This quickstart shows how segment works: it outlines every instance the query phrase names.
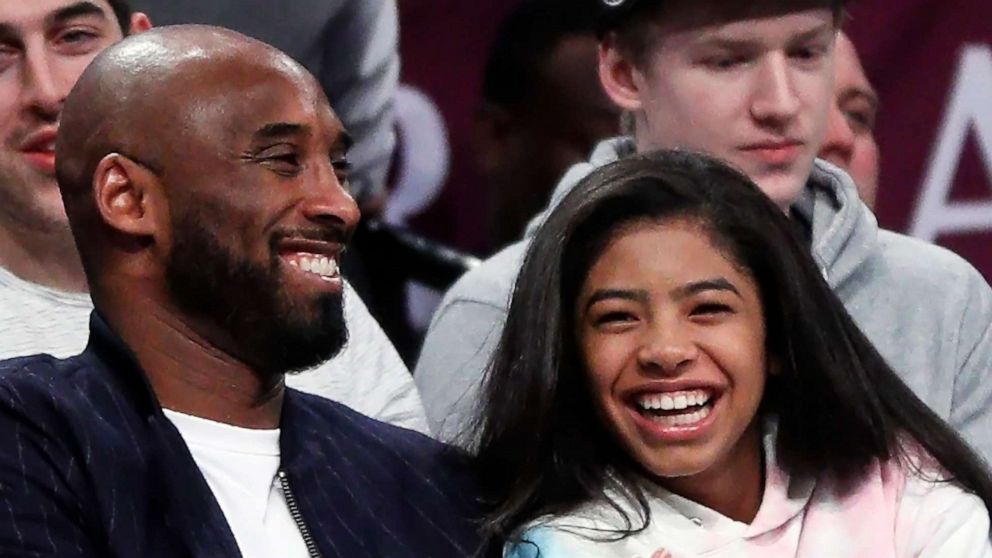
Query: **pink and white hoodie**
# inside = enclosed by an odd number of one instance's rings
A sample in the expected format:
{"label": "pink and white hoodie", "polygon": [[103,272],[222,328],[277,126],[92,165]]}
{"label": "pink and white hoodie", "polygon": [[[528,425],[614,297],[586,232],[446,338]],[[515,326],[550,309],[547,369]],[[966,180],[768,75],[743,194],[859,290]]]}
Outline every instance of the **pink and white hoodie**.
{"label": "pink and white hoodie", "polygon": [[[844,492],[832,479],[791,478],[776,464],[772,440],[774,428],[765,436],[766,486],[757,515],[751,524],[742,523],[662,489],[652,489],[649,500],[652,521],[644,531],[619,541],[602,542],[625,523],[605,504],[588,505],[573,514],[539,520],[525,530],[523,538],[534,544],[510,544],[505,549],[505,558],[649,558],[664,549],[674,558],[847,558],[992,558],[989,515],[981,500],[952,483],[933,481],[923,477],[937,478],[937,472],[924,471],[922,475],[897,459],[872,465],[858,487]],[[630,506],[627,511],[635,525],[639,525],[639,515]]]}

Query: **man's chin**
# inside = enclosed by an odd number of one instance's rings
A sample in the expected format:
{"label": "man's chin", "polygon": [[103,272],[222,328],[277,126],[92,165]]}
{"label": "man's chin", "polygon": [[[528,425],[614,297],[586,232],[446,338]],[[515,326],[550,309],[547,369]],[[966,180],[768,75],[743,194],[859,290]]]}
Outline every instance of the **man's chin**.
{"label": "man's chin", "polygon": [[282,362],[276,362],[274,368],[288,374],[299,374],[312,370],[336,357],[343,349],[347,342],[346,335],[344,339],[329,339],[319,340],[314,346],[306,347],[296,347],[294,354],[289,356],[285,355],[279,360]]}
{"label": "man's chin", "polygon": [[341,295],[325,295],[318,301],[314,316],[304,322],[290,318],[276,321],[271,340],[272,354],[271,362],[276,367],[288,373],[296,373],[311,369],[333,358],[343,350],[348,341],[348,332],[344,316],[343,301]]}
{"label": "man's chin", "polygon": [[767,173],[763,176],[752,176],[751,178],[766,195],[780,208],[785,211],[798,200],[809,178],[809,170],[805,173],[800,173],[791,168],[789,172],[775,172]]}

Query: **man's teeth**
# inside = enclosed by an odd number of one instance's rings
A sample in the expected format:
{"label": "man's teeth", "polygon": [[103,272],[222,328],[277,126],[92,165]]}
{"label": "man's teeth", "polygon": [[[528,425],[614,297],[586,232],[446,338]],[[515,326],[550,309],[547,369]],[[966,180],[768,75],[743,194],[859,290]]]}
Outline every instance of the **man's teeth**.
{"label": "man's teeth", "polygon": [[691,390],[678,392],[645,394],[639,397],[637,401],[638,405],[644,410],[682,410],[689,407],[702,406],[709,402],[711,395],[709,391],[705,390]]}
{"label": "man's teeth", "polygon": [[338,266],[335,259],[322,256],[302,256],[297,259],[291,259],[289,263],[295,267],[297,267],[304,271],[309,272],[324,277],[330,278],[338,276]]}

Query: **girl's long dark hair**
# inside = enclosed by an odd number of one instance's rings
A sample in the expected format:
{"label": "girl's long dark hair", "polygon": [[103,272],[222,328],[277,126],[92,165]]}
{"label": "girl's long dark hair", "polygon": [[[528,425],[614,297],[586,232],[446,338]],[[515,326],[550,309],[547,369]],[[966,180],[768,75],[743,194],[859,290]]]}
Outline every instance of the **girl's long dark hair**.
{"label": "girl's long dark hair", "polygon": [[[484,527],[493,555],[527,523],[542,516],[566,514],[585,502],[605,501],[626,518],[627,528],[616,533],[619,537],[643,529],[650,520],[638,468],[602,425],[593,405],[574,336],[574,302],[587,273],[617,228],[633,221],[667,222],[678,218],[700,224],[720,250],[751,275],[758,286],[767,328],[767,353],[779,364],[779,372],[768,380],[761,411],[778,417],[776,450],[783,467],[792,474],[832,474],[842,481],[856,481],[873,460],[906,457],[912,446],[924,449],[954,481],[992,507],[992,480],[979,457],[901,381],[858,328],[819,272],[797,227],[746,176],[708,157],[678,151],[635,156],[600,168],[583,180],[556,208],[534,238],[517,279],[505,327],[485,381],[482,406],[474,430],[479,474],[492,507]],[[622,494],[640,508],[640,517],[628,517],[606,491]]]}

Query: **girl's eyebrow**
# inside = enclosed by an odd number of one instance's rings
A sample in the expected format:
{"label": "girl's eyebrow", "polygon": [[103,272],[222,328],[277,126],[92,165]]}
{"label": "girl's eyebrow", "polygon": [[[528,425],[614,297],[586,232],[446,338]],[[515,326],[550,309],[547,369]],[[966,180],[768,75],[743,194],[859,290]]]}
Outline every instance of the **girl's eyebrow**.
{"label": "girl's eyebrow", "polygon": [[741,295],[739,291],[730,281],[723,277],[716,277],[714,278],[692,282],[688,284],[672,290],[671,294],[674,299],[680,300],[701,292],[712,290],[724,291],[728,291],[733,293],[740,297]]}

